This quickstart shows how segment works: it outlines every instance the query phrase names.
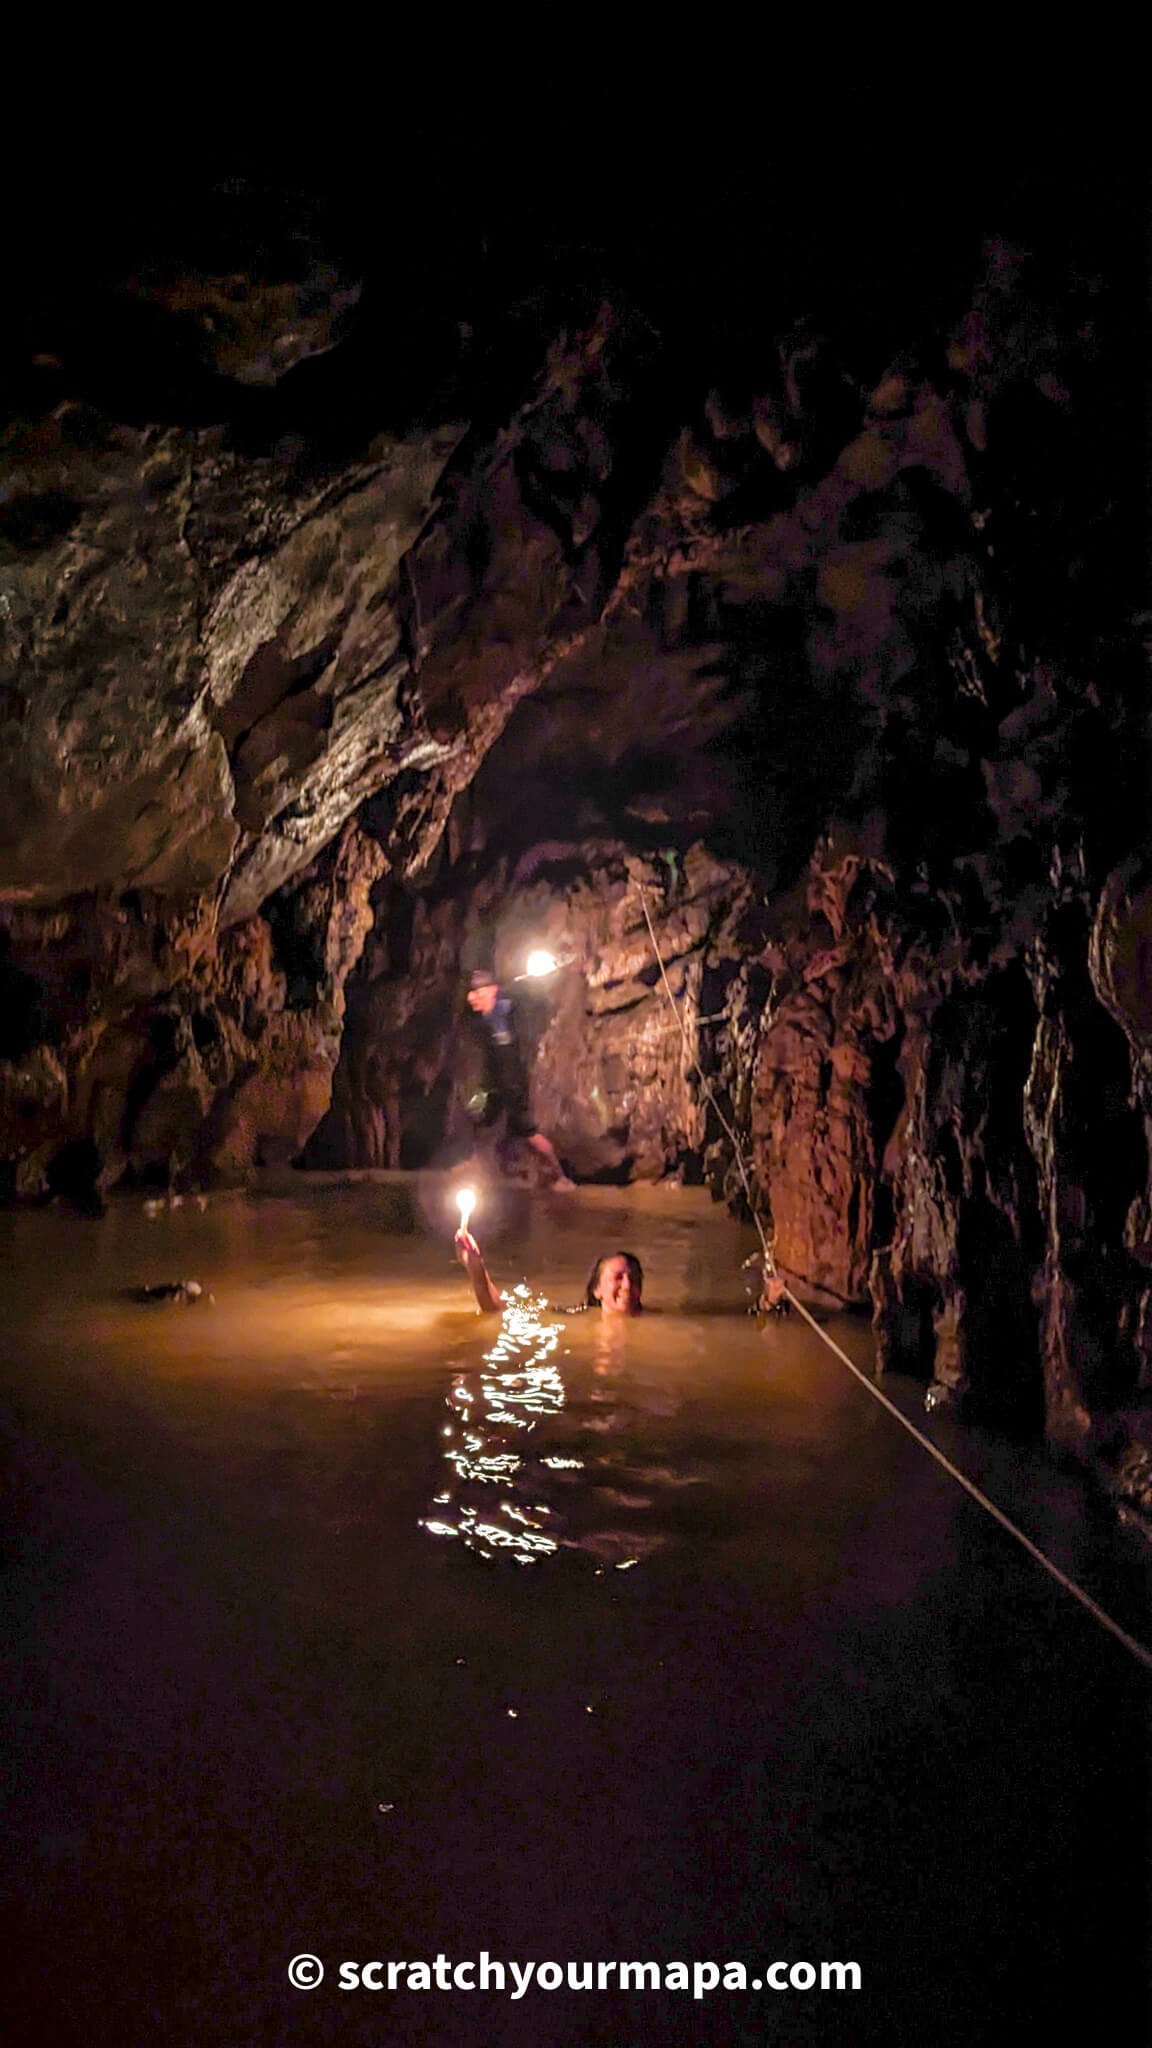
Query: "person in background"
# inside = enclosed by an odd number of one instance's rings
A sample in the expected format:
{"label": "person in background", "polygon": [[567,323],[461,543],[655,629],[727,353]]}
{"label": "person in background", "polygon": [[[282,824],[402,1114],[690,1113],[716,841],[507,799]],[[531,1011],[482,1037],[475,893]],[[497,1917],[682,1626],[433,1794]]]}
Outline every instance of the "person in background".
{"label": "person in background", "polygon": [[537,1127],[529,1105],[528,1079],[515,1031],[512,1000],[502,990],[492,970],[481,968],[472,971],[467,997],[468,1007],[477,1018],[484,1049],[488,1106],[484,1120],[490,1123],[503,1108],[507,1137],[524,1141],[545,1165],[552,1188],[569,1190],[572,1186],[550,1141]]}

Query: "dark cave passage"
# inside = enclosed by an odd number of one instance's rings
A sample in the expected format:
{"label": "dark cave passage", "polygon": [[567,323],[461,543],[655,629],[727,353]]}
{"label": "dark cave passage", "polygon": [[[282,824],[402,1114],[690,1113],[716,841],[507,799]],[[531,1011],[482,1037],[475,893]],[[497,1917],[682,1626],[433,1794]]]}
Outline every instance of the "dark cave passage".
{"label": "dark cave passage", "polygon": [[[798,145],[708,136],[696,104],[655,159],[632,112],[569,134],[549,92],[507,167],[490,134],[457,170],[458,125],[443,94],[410,149],[392,112],[385,146],[294,149],[291,172],[157,160],[121,179],[104,149],[66,176],[64,139],[39,153],[7,224],[12,307],[0,338],[0,1257],[19,1641],[16,1933],[28,2041],[134,2044],[142,2013],[173,2039],[479,2038],[466,2012],[317,1996],[282,2007],[291,1948],[589,1944],[865,1954],[870,2003],[626,2008],[486,2007],[484,2039],[839,2040],[971,2039],[989,2010],[1032,2027],[1043,1990],[1127,1985],[1146,1836],[1136,1686],[825,1372],[797,1318],[738,1317],[728,1290],[755,1213],[782,1279],[918,1419],[1141,1627],[1152,1492],[1152,948],[1145,617],[1145,181],[1059,127],[1019,166],[996,141],[911,161],[904,115],[895,147],[841,148],[826,106]],[[649,1268],[654,1313],[615,1352],[593,1306],[523,1386],[542,1455],[463,1436],[496,1383],[457,1307],[451,1194],[467,1169],[483,1243],[575,1302],[607,1223]],[[503,1574],[528,1529],[557,1569]],[[110,1982],[131,1941],[139,2003]]]}

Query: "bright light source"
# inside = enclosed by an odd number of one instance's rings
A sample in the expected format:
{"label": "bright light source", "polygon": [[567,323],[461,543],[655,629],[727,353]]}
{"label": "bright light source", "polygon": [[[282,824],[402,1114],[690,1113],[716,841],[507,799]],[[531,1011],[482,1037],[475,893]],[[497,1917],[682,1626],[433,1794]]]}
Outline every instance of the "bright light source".
{"label": "bright light source", "polygon": [[535,950],[530,953],[526,962],[525,974],[530,978],[541,978],[554,972],[558,964],[554,956],[546,950]]}
{"label": "bright light source", "polygon": [[458,1190],[456,1197],[460,1219],[459,1228],[463,1231],[467,1230],[470,1217],[476,1203],[476,1193],[470,1186]]}

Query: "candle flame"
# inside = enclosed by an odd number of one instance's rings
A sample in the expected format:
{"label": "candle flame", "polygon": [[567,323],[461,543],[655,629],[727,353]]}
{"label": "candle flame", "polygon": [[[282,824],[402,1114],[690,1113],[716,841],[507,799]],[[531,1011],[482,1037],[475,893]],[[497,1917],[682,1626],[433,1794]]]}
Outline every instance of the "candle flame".
{"label": "candle flame", "polygon": [[475,1206],[476,1198],[475,1191],[470,1187],[464,1187],[457,1192],[456,1199],[459,1211],[460,1221],[459,1227],[463,1231],[467,1230],[470,1217]]}

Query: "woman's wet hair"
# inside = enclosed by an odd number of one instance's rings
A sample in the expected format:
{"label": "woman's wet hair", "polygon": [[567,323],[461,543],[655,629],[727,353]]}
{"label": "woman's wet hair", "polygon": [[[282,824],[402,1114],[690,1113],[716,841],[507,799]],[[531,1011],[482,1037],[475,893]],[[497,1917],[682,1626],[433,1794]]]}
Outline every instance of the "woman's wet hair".
{"label": "woman's wet hair", "polygon": [[622,1258],[626,1263],[631,1281],[638,1296],[643,1286],[643,1268],[638,1258],[630,1252],[621,1250],[602,1254],[597,1260],[589,1277],[582,1306],[586,1308],[596,1308],[599,1299],[596,1291],[603,1268],[612,1258]]}

